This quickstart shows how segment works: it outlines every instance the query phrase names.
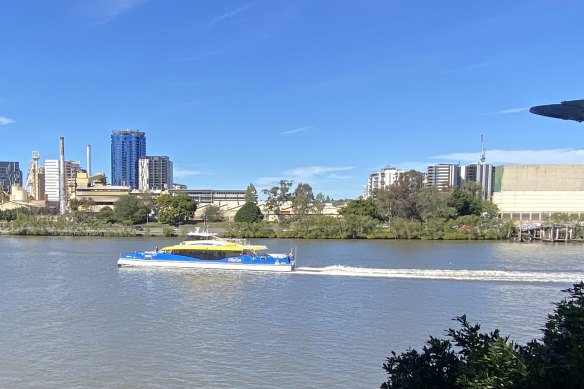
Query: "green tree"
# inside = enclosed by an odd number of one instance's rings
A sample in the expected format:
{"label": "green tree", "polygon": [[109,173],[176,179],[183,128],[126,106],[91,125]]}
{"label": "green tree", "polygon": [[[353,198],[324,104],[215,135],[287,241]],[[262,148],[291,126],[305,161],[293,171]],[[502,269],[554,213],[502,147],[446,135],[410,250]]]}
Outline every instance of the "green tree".
{"label": "green tree", "polygon": [[257,196],[257,191],[253,183],[250,183],[246,189],[245,198],[244,198],[246,203],[249,202],[257,203],[257,199],[258,195]]}
{"label": "green tree", "polygon": [[156,203],[158,211],[157,215],[158,219],[161,223],[174,225],[183,223],[188,219],[192,217],[197,208],[196,201],[186,194],[172,195],[168,194],[164,194],[159,196]]}
{"label": "green tree", "polygon": [[211,205],[209,205],[205,207],[203,214],[205,218],[208,222],[216,222],[223,221],[224,217],[224,216],[223,212],[219,206]]}
{"label": "green tree", "polygon": [[290,189],[293,181],[289,180],[280,180],[279,185],[275,186],[270,189],[264,189],[263,193],[267,195],[267,198],[265,204],[267,209],[272,213],[276,215],[280,215],[282,205],[291,200],[292,194],[290,193]]}
{"label": "green tree", "polygon": [[105,221],[107,223],[112,223],[116,221],[115,217],[114,212],[111,207],[105,206],[99,211],[98,215],[98,219]]}
{"label": "green tree", "polygon": [[130,195],[120,196],[119,200],[115,203],[114,212],[114,216],[117,221],[135,224],[145,222],[147,218],[148,209],[144,203],[139,197]]}
{"label": "green tree", "polygon": [[480,215],[482,211],[482,200],[475,196],[469,191],[457,188],[453,190],[447,203],[447,205],[454,208],[458,216],[473,215]]}
{"label": "green tree", "polygon": [[292,199],[292,206],[295,214],[301,216],[305,215],[309,212],[310,208],[313,203],[315,199],[313,193],[312,188],[309,184],[305,183],[299,183],[296,188],[293,194]]}
{"label": "green tree", "polygon": [[314,213],[318,214],[322,214],[323,211],[326,205],[326,201],[325,197],[322,193],[318,193],[315,198],[313,204],[313,209]]}
{"label": "green tree", "polygon": [[237,222],[254,223],[262,221],[264,217],[259,207],[253,202],[247,202],[235,213],[234,221]]}
{"label": "green tree", "polygon": [[373,198],[381,214],[386,220],[394,218],[401,218],[422,221],[418,204],[420,192],[423,190],[423,174],[414,170],[411,170],[400,175],[396,182],[388,188],[374,190]]}
{"label": "green tree", "polygon": [[344,216],[348,215],[367,216],[374,219],[381,219],[377,206],[371,198],[366,199],[362,199],[352,200],[348,202],[346,206],[340,210],[340,214]]}

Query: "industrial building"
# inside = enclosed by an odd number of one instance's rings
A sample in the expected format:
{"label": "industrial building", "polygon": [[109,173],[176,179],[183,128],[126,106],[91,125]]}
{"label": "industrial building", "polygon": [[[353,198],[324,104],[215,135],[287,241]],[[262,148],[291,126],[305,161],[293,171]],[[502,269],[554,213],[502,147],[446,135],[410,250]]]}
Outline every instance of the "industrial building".
{"label": "industrial building", "polygon": [[510,219],[527,222],[535,222],[548,220],[555,214],[568,214],[578,218],[584,217],[584,165],[509,165],[495,167],[495,183],[493,201],[498,207],[502,218]]}

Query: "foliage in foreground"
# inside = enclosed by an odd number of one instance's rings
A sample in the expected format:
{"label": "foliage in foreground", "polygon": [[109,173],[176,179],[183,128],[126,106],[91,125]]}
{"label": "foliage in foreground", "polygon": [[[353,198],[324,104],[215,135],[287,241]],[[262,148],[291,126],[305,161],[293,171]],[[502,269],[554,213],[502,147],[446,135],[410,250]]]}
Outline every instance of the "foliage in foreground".
{"label": "foliage in foreground", "polygon": [[482,333],[478,324],[470,325],[465,316],[457,317],[461,330],[448,329],[447,333],[448,339],[440,339],[432,337],[427,341],[421,352],[411,348],[398,356],[393,350],[383,367],[389,375],[388,380],[380,386],[385,389],[398,388],[406,389],[429,388],[531,388],[539,389],[564,388],[582,388],[584,381],[584,283],[582,282],[564,291],[570,296],[557,304],[553,314],[548,315],[548,320],[543,331],[544,335],[542,341],[533,340],[524,346],[509,342],[507,337],[501,337],[498,329],[489,333]]}

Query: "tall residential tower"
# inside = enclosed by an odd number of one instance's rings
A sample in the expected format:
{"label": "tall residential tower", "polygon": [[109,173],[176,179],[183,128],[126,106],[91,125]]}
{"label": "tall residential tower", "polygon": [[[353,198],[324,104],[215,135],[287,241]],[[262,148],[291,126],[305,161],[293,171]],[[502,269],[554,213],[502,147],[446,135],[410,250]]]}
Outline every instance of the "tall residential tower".
{"label": "tall residential tower", "polygon": [[124,130],[120,131],[113,131],[111,137],[111,175],[112,185],[124,185],[129,186],[133,189],[139,189],[139,158],[146,156],[146,140],[145,133],[137,130]]}

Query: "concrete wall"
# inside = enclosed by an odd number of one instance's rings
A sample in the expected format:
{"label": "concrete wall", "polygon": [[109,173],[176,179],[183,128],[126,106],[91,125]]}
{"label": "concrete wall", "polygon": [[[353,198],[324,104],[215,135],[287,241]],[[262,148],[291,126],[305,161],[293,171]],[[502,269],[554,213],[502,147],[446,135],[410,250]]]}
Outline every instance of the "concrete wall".
{"label": "concrete wall", "polygon": [[509,165],[502,167],[501,184],[500,191],[584,191],[584,165]]}
{"label": "concrete wall", "polygon": [[508,218],[528,220],[545,220],[555,213],[564,213],[576,216],[584,215],[584,165],[510,165],[502,167],[497,167],[498,171],[497,176],[500,181],[493,196],[493,202],[498,206],[503,218]]}

